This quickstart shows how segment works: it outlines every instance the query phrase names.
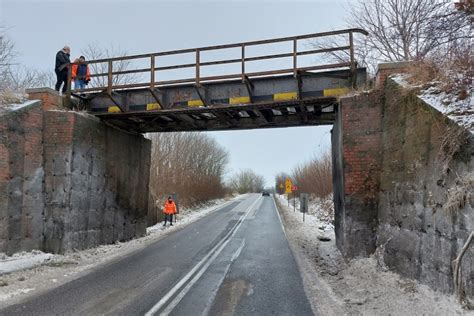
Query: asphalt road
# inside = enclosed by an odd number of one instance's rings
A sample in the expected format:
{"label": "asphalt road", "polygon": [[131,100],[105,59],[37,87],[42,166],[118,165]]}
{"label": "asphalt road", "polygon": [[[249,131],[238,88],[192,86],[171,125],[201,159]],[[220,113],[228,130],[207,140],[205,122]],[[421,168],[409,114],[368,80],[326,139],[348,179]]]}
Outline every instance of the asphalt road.
{"label": "asphalt road", "polygon": [[255,194],[226,204],[215,212],[122,259],[110,263],[95,270],[89,274],[29,300],[0,311],[0,315],[145,315],[314,315],[304,291],[300,274],[281,225],[273,199]]}

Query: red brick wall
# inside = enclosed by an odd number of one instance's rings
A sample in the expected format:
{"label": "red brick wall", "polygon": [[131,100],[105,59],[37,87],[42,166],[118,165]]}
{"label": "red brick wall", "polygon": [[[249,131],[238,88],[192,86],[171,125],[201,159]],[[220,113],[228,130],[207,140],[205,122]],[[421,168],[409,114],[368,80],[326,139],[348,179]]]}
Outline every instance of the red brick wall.
{"label": "red brick wall", "polygon": [[370,200],[375,198],[378,192],[379,185],[378,181],[380,170],[381,140],[381,107],[379,103],[379,95],[372,93],[368,95],[361,95],[341,100],[342,121],[343,135],[343,155],[345,164],[344,173],[344,190],[347,195],[356,195],[366,200]]}
{"label": "red brick wall", "polygon": [[48,88],[39,88],[35,89],[27,89],[26,91],[30,100],[40,100],[42,103],[42,107],[44,111],[58,109],[63,108],[63,97],[59,93],[52,89]]}
{"label": "red brick wall", "polygon": [[382,107],[380,95],[376,93],[370,93],[340,99],[338,118],[333,131],[333,147],[339,147],[338,151],[333,149],[333,153],[342,157],[334,157],[334,174],[342,177],[342,181],[335,181],[335,185],[336,229],[337,244],[343,255],[349,258],[369,255],[374,252],[376,243],[375,232],[377,225],[378,193],[380,184],[381,140]]}
{"label": "red brick wall", "polygon": [[401,73],[405,72],[409,68],[410,64],[409,62],[392,62],[390,63],[385,63],[379,64],[376,76],[376,85],[377,87],[381,87],[385,84],[387,77],[393,74]]}

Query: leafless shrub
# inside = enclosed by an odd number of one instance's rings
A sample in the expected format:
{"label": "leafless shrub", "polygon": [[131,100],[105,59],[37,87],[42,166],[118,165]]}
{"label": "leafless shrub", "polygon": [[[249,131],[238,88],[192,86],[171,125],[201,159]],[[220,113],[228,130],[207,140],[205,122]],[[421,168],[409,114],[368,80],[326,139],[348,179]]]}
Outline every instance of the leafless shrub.
{"label": "leafless shrub", "polygon": [[303,192],[312,194],[320,198],[326,197],[332,193],[332,164],[331,153],[328,151],[319,156],[315,156],[314,158],[307,162],[295,167],[292,171],[292,178],[297,186],[299,192]]}
{"label": "leafless shrub", "polygon": [[226,194],[223,178],[229,158],[228,152],[217,144],[213,138],[201,133],[168,133],[160,134],[151,134],[152,146],[152,152],[150,178],[150,190],[154,200],[161,200],[166,196],[172,193],[178,194],[181,205],[186,206],[192,206],[208,200],[221,197]]}
{"label": "leafless shrub", "polygon": [[248,169],[246,170],[242,170],[232,177],[230,181],[229,185],[232,191],[241,194],[255,192],[261,192],[264,188],[265,181],[263,176],[257,174],[252,170]]}
{"label": "leafless shrub", "polygon": [[454,214],[465,207],[469,200],[470,195],[474,190],[474,173],[471,172],[457,178],[455,185],[447,191],[447,200],[443,207],[444,211],[445,211],[449,214]]}
{"label": "leafless shrub", "polygon": [[450,164],[453,160],[460,152],[463,146],[468,143],[469,139],[469,132],[466,130],[457,126],[452,126],[454,127],[449,128],[443,137],[440,147],[438,151],[436,160],[439,165],[442,166],[442,174],[447,174]]}

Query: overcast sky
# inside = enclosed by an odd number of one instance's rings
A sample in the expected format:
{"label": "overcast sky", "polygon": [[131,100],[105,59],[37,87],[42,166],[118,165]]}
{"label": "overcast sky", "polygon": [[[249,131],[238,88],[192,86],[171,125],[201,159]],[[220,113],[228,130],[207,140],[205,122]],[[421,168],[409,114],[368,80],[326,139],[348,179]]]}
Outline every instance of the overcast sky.
{"label": "overcast sky", "polygon": [[[0,11],[1,23],[8,28],[8,34],[14,41],[19,54],[18,62],[28,67],[52,71],[56,52],[66,44],[72,47],[72,57],[78,57],[89,43],[107,47],[113,46],[132,54],[136,54],[254,40],[296,35],[345,28],[344,16],[348,0],[266,1],[233,1],[229,0],[213,1],[123,1],[101,0],[90,1],[0,0]],[[268,185],[272,185],[275,174],[281,171],[290,171],[292,167],[307,160],[319,152],[330,149],[330,126],[226,132],[215,132],[209,133],[231,153],[229,175],[241,169],[250,168],[264,176]]]}

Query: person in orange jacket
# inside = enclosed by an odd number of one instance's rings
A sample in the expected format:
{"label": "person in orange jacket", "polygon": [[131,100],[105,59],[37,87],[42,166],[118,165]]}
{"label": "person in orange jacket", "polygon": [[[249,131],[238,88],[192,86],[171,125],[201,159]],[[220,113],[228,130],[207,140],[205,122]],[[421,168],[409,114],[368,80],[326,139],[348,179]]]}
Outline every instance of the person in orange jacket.
{"label": "person in orange jacket", "polygon": [[74,89],[85,89],[86,85],[90,82],[90,72],[88,64],[85,63],[85,56],[81,56],[73,62],[75,62],[72,67],[71,72],[72,72],[71,77],[74,82]]}
{"label": "person in orange jacket", "polygon": [[167,219],[170,223],[170,226],[173,226],[173,214],[175,214],[177,213],[177,209],[176,205],[171,196],[169,196],[165,203],[163,211],[165,216],[165,218],[163,226],[166,226]]}

